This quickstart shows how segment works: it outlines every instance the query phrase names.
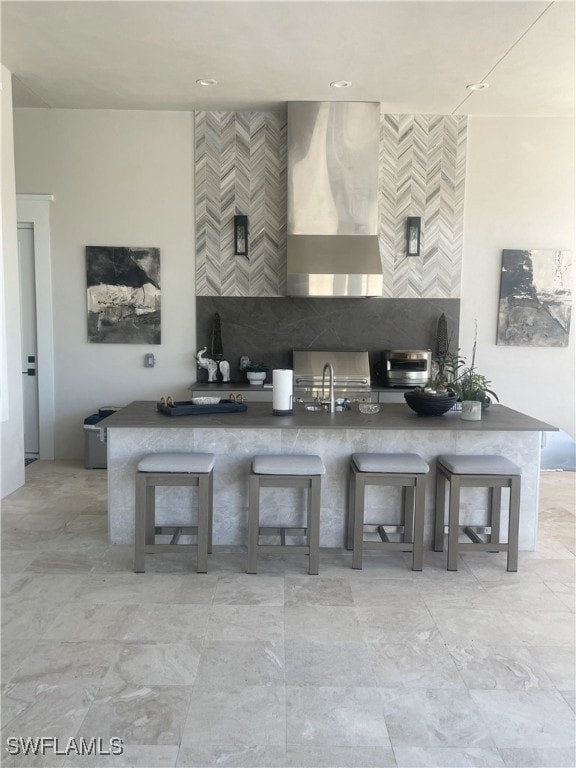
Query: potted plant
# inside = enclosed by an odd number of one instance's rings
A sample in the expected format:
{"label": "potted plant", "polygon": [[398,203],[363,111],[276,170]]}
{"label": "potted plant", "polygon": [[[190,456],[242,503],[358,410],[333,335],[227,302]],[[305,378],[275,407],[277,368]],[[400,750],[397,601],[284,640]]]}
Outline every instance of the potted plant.
{"label": "potted plant", "polygon": [[450,352],[443,315],[440,320],[435,356],[433,360],[433,375],[425,388],[417,388],[405,394],[406,403],[420,415],[440,415],[451,409],[458,400],[462,402],[462,420],[480,420],[481,410],[488,407],[493,397],[498,402],[498,395],[490,388],[491,382],[477,371],[475,364],[477,341],[477,326],[476,326],[470,366],[459,353]]}
{"label": "potted plant", "polygon": [[267,366],[261,362],[252,362],[244,369],[245,371],[250,385],[258,386],[263,384],[266,378],[267,372]]}
{"label": "potted plant", "polygon": [[462,402],[467,401],[476,401],[486,406],[489,405],[491,396],[498,402],[498,398],[495,392],[489,388],[490,382],[484,375],[477,373],[473,367],[465,369],[459,378],[455,381],[449,384],[449,388],[456,394]]}
{"label": "potted plant", "polygon": [[477,329],[476,327],[471,362],[468,367],[465,359],[455,355],[450,358],[447,369],[452,378],[447,384],[448,388],[457,395],[458,399],[462,402],[462,420],[480,420],[482,408],[487,408],[493,397],[498,403],[498,397],[494,391],[490,389],[491,383],[485,376],[477,371],[475,363],[477,340]]}
{"label": "potted plant", "polygon": [[491,401],[491,396],[498,402],[498,398],[495,392],[489,388],[491,383],[484,375],[478,373],[472,364],[470,367],[465,368],[457,379],[449,384],[450,389],[457,395],[462,404],[462,419],[467,420],[479,420],[481,417],[481,412],[482,408],[487,408]]}

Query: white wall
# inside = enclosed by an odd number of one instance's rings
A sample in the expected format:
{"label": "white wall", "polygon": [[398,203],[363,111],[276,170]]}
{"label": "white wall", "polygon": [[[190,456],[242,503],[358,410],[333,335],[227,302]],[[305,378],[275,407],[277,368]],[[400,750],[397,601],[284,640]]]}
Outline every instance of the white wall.
{"label": "white wall", "polygon": [[20,308],[15,185],[12,109],[11,73],[3,66],[1,72],[1,199],[1,245],[0,274],[2,299],[0,303],[0,337],[2,374],[0,384],[0,425],[1,437],[0,460],[1,469],[0,488],[0,499],[24,484],[24,450],[22,396]]}
{"label": "white wall", "polygon": [[497,320],[502,249],[569,249],[575,252],[575,122],[568,118],[544,117],[489,118],[473,117],[469,120],[461,304],[460,346],[463,354],[470,356],[474,335],[474,320],[478,319],[478,369],[490,379],[502,403],[552,424],[575,436],[575,392],[574,388],[576,315],[573,311],[569,348],[512,347],[496,345]]}
{"label": "white wall", "polygon": [[[82,458],[84,451],[83,418],[104,405],[123,405],[136,399],[156,399],[166,393],[177,399],[191,396],[187,388],[196,377],[193,194],[193,114],[180,112],[110,111],[15,109],[16,188],[19,193],[52,193],[51,216],[56,421],[55,430],[55,458]],[[90,344],[87,340],[85,245],[148,246],[161,248],[162,345],[144,345]],[[143,368],[144,353],[153,352],[158,360],[156,369]]]}

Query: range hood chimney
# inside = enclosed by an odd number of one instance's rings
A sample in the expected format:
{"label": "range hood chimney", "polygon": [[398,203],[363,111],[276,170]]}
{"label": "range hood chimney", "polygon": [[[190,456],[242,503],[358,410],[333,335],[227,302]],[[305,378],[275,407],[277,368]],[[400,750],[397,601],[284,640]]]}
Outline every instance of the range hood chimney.
{"label": "range hood chimney", "polygon": [[378,164],[380,103],[342,102],[289,102],[288,107],[288,214],[287,247],[288,252],[287,293],[293,296],[357,297],[362,296],[381,296],[383,280],[378,241]]}

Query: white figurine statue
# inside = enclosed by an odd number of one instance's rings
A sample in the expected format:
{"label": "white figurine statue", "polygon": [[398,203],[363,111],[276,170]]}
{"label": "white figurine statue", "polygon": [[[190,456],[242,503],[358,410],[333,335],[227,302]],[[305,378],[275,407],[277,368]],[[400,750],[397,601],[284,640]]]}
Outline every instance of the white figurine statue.
{"label": "white figurine statue", "polygon": [[206,358],[202,355],[207,351],[207,347],[205,345],[196,355],[196,360],[199,368],[203,368],[207,370],[208,374],[208,382],[216,382],[216,375],[218,368],[217,362],[209,358]]}
{"label": "white figurine statue", "polygon": [[225,360],[221,360],[219,363],[219,369],[222,376],[222,382],[230,382],[230,366],[229,362]]}

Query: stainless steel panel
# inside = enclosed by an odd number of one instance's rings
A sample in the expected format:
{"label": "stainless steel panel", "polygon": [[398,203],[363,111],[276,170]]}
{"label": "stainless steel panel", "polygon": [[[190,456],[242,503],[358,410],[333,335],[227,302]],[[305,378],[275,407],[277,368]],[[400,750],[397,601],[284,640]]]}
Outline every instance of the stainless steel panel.
{"label": "stainless steel panel", "polygon": [[429,375],[427,372],[405,371],[387,371],[386,377],[389,386],[422,386],[426,385],[429,379]]}
{"label": "stainless steel panel", "polygon": [[287,274],[287,295],[292,296],[315,297],[369,297],[382,295],[383,279],[382,275],[346,274],[318,274],[308,273],[304,274],[291,273]]}
{"label": "stainless steel panel", "polygon": [[361,350],[342,351],[305,349],[307,350],[293,350],[293,369],[295,374],[310,375],[317,375],[321,377],[324,364],[328,362],[333,366],[336,375],[359,377],[370,378],[370,373],[368,352]]}
{"label": "stainless steel panel", "polygon": [[313,396],[321,390],[322,384],[322,372],[325,364],[330,363],[334,370],[334,389],[337,397],[347,397],[352,400],[359,400],[366,401],[371,399],[369,358],[367,351],[293,350],[294,392],[296,396]]}
{"label": "stainless steel panel", "polygon": [[377,236],[341,236],[335,237],[320,235],[288,235],[287,240],[288,254],[290,261],[290,271],[294,273],[303,273],[310,272],[330,274],[351,272],[366,274],[382,272]]}
{"label": "stainless steel panel", "polygon": [[346,102],[290,102],[288,106],[288,234],[363,235],[377,235],[378,154],[380,109],[379,103]]}
{"label": "stainless steel panel", "polygon": [[379,103],[343,102],[291,102],[288,106],[288,244],[287,293],[294,296],[382,296],[382,268],[378,239],[378,163],[380,108]]}
{"label": "stainless steel panel", "polygon": [[323,296],[381,296],[383,284],[382,271],[378,240],[377,236],[361,236],[289,235],[287,239],[288,262],[287,291],[288,295]]}

